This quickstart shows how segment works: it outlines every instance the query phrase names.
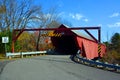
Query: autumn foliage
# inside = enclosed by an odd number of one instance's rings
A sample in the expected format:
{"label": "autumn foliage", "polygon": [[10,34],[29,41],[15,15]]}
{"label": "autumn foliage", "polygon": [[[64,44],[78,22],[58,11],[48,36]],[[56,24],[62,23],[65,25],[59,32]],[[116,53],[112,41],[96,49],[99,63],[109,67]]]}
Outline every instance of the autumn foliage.
{"label": "autumn foliage", "polygon": [[[17,41],[18,41],[20,48],[19,52],[20,51],[36,51],[36,45],[37,41],[36,43],[38,35],[37,36],[36,32],[32,33],[28,32],[25,32],[21,34]],[[40,35],[39,49],[40,50],[46,50],[54,48],[51,42],[50,37],[45,36],[47,37],[41,36]]]}
{"label": "autumn foliage", "polygon": [[120,34],[119,33],[115,33],[111,38],[111,41],[109,42],[103,42],[106,44],[107,48],[107,54],[105,55],[104,56],[102,60],[105,62],[107,62],[113,64],[117,64],[115,63],[120,64]]}

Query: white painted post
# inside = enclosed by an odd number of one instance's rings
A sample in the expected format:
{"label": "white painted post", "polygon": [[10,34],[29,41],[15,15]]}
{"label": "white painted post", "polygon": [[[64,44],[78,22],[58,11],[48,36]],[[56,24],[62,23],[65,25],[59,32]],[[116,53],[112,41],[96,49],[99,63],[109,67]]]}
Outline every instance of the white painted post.
{"label": "white painted post", "polygon": [[21,58],[23,58],[23,56],[22,52],[20,52]]}

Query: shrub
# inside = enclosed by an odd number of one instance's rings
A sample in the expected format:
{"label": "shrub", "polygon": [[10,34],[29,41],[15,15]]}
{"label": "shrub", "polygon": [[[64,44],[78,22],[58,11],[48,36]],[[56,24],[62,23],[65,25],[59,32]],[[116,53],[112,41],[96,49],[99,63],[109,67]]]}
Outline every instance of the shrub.
{"label": "shrub", "polygon": [[118,51],[112,50],[111,50],[107,52],[108,53],[104,55],[102,59],[104,62],[107,62],[111,64],[120,64],[120,54],[118,53],[116,52]]}

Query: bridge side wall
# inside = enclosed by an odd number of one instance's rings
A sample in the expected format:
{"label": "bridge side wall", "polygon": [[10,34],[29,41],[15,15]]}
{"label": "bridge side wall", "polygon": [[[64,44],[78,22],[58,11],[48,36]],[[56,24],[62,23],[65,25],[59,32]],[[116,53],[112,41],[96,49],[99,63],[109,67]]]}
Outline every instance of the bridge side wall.
{"label": "bridge side wall", "polygon": [[[86,57],[88,59],[93,59],[97,57],[98,57],[98,43],[95,42],[81,37],[77,36],[77,38],[76,36],[77,42],[79,46],[79,47],[82,51],[81,55],[82,54],[83,55],[87,55],[83,57]],[[102,58],[103,56],[104,55],[106,51],[105,52],[106,48],[104,44],[103,46],[101,43],[101,53],[100,54]]]}

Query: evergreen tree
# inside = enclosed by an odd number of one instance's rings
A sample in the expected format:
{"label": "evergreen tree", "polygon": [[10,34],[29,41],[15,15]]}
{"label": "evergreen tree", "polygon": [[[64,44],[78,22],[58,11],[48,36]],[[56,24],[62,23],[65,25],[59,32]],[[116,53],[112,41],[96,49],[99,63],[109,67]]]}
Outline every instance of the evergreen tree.
{"label": "evergreen tree", "polygon": [[119,53],[120,53],[120,34],[118,33],[116,33],[112,36],[111,41],[111,48],[115,50]]}

